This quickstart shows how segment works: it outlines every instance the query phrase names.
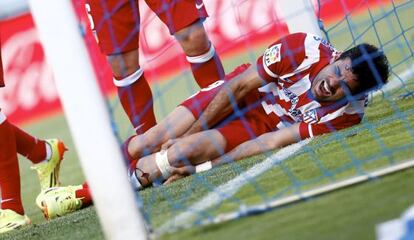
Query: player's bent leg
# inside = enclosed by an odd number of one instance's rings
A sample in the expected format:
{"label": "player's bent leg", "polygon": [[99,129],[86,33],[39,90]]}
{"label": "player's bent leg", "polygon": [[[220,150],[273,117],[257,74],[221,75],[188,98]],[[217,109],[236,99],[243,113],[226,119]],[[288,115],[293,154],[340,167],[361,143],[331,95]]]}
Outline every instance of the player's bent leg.
{"label": "player's bent leg", "polygon": [[204,131],[190,135],[181,139],[174,144],[167,150],[169,162],[171,166],[180,167],[186,165],[197,165],[204,162],[214,159],[220,155],[224,154],[224,150],[226,146],[226,140],[223,136],[219,131],[215,129]]}
{"label": "player's bent leg", "polygon": [[26,215],[22,215],[12,210],[8,209],[0,209],[0,234],[3,233],[13,230],[17,229],[23,226],[28,225],[32,222],[31,221]]}
{"label": "player's bent leg", "polygon": [[187,57],[187,61],[190,63],[193,74],[196,81],[201,88],[204,88],[216,81],[224,78],[225,73],[220,59],[208,37],[203,25],[202,21],[198,21],[182,29],[175,33],[174,35],[183,49]]}
{"label": "player's bent leg", "polygon": [[135,50],[120,54],[116,54],[109,56],[109,61],[110,61],[114,76],[114,84],[117,88],[118,95],[123,108],[136,131],[139,134],[143,133],[155,125],[156,121],[153,109],[153,104],[152,93],[149,84],[145,78],[143,70],[140,68],[138,60],[138,49],[133,49]]}
{"label": "player's bent leg", "polygon": [[168,179],[171,175],[169,168],[170,166],[177,167],[188,165],[196,165],[214,159],[223,153],[226,146],[226,141],[219,131],[213,129],[191,135],[178,140],[178,141],[165,151],[158,152],[140,159],[136,162],[135,169],[132,169],[132,174],[130,174],[131,182],[136,183],[135,187],[138,189],[149,186],[155,182],[162,182]]}
{"label": "player's bent leg", "polygon": [[133,159],[137,159],[141,157],[155,152],[160,150],[162,144],[163,144],[170,139],[180,138],[196,120],[192,113],[187,108],[182,106],[179,106],[173,110],[166,118],[143,134],[139,135],[133,137],[129,140],[127,148],[129,156]]}

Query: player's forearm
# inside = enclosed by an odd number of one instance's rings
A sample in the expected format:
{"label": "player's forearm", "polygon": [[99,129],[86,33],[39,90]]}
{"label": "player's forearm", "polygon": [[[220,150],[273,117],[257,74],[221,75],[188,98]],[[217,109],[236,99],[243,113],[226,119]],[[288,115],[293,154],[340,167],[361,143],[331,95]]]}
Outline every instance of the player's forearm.
{"label": "player's forearm", "polygon": [[229,163],[240,160],[245,158],[272,150],[276,149],[278,147],[274,143],[266,140],[267,136],[264,136],[248,141],[238,146],[234,149],[226,154],[212,161],[212,163],[213,167],[228,163]]}
{"label": "player's forearm", "polygon": [[286,128],[272,132],[266,133],[262,135],[255,139],[246,142],[241,144],[231,151],[223,156],[212,161],[212,166],[218,166],[223,164],[240,160],[257,154],[262,153],[280,148],[296,142],[300,141],[299,128],[299,124],[296,124]]}

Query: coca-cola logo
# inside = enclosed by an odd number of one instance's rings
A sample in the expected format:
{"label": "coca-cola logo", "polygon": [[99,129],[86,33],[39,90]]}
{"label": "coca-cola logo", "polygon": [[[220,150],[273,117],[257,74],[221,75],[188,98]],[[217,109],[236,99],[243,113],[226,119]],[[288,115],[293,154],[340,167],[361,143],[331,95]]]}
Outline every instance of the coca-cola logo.
{"label": "coca-cola logo", "polygon": [[35,29],[33,28],[26,31],[16,33],[9,38],[2,44],[1,49],[5,75],[5,79],[6,87],[0,90],[0,102],[3,113],[11,113],[18,109],[23,110],[30,110],[34,108],[41,102],[50,102],[56,100],[58,95],[55,87],[51,69],[46,63],[44,57],[43,50],[41,46]]}

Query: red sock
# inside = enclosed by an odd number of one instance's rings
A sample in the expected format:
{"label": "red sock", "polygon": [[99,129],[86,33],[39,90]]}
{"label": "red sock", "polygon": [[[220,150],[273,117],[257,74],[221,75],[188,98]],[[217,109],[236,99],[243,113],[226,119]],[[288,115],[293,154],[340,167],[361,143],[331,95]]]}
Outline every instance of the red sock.
{"label": "red sock", "polygon": [[[200,87],[204,88],[218,80],[223,79],[225,75],[223,67],[221,61],[219,57],[215,51],[214,48],[210,48],[209,52],[200,56],[196,57],[187,57],[187,59],[190,63],[194,78]],[[214,55],[208,60],[204,62],[205,55],[209,55],[209,54]]]}
{"label": "red sock", "polygon": [[75,194],[76,196],[76,198],[82,198],[82,207],[86,207],[91,205],[92,203],[92,197],[90,193],[88,184],[86,182],[82,185],[82,189],[76,190]]}
{"label": "red sock", "polygon": [[2,200],[1,205],[1,209],[9,209],[23,215],[24,211],[21,199],[20,180],[19,168],[16,149],[16,142],[12,126],[7,120],[0,124],[0,177],[1,199]]}
{"label": "red sock", "polygon": [[[122,105],[136,131],[137,134],[141,134],[155,125],[156,121],[153,109],[153,104],[152,95],[150,87],[143,74],[141,68],[136,72],[140,71],[141,75],[134,73],[126,78],[119,80],[115,80],[115,84],[118,88],[118,95]],[[130,77],[134,75],[138,75],[138,79],[131,83],[128,82]]]}
{"label": "red sock", "polygon": [[44,140],[40,140],[30,135],[19,128],[18,127],[11,124],[11,125],[13,129],[16,141],[17,152],[23,156],[27,158],[33,163],[35,164],[40,162],[46,159],[46,143]]}

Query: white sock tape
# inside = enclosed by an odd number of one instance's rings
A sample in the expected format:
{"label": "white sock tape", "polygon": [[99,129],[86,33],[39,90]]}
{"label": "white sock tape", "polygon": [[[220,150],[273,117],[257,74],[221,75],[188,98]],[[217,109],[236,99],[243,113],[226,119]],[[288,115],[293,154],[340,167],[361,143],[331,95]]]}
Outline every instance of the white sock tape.
{"label": "white sock tape", "polygon": [[215,54],[215,49],[212,43],[209,51],[201,55],[197,56],[189,57],[191,56],[186,56],[187,61],[191,63],[203,63],[209,61]]}
{"label": "white sock tape", "polygon": [[207,162],[202,163],[198,165],[195,167],[196,171],[196,173],[198,173],[206,171],[211,169],[212,168],[212,164],[211,161],[207,161]]}
{"label": "white sock tape", "polygon": [[171,167],[171,166],[168,160],[167,151],[160,151],[155,154],[155,157],[156,163],[162,175],[162,176],[165,180],[169,178],[171,175],[170,170],[169,172],[169,167]]}
{"label": "white sock tape", "polygon": [[143,74],[143,71],[140,67],[139,69],[135,71],[135,72],[124,78],[119,80],[114,78],[113,81],[114,85],[118,87],[125,87],[130,85],[138,80]]}

